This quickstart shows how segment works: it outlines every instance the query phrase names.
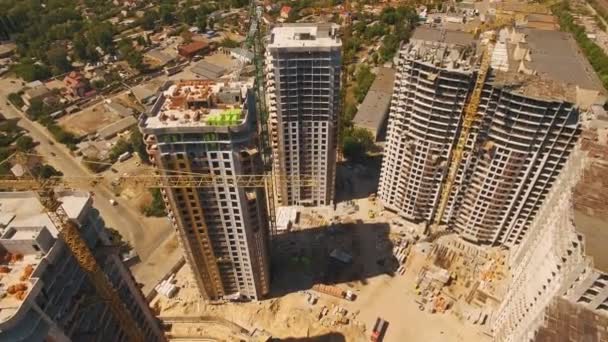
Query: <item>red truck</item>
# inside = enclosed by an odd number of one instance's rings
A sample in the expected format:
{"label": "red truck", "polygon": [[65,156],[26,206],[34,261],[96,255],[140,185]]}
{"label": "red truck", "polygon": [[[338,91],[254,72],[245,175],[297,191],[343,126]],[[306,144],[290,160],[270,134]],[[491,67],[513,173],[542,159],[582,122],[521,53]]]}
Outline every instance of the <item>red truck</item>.
{"label": "red truck", "polygon": [[371,335],[370,340],[373,342],[381,342],[383,339],[385,333],[388,326],[388,322],[380,318],[377,318],[376,322],[374,325]]}

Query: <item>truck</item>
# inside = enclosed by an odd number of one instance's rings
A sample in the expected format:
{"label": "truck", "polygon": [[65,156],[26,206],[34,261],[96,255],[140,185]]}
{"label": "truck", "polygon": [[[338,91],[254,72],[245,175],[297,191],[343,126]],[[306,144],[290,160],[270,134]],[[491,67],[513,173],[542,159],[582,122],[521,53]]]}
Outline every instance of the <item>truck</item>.
{"label": "truck", "polygon": [[375,342],[381,342],[383,339],[385,333],[388,326],[388,322],[378,317],[371,332],[370,341]]}
{"label": "truck", "polygon": [[355,301],[356,296],[353,292],[349,290],[345,291],[338,287],[329,285],[319,284],[315,284],[312,288],[314,291],[347,300],[351,301]]}

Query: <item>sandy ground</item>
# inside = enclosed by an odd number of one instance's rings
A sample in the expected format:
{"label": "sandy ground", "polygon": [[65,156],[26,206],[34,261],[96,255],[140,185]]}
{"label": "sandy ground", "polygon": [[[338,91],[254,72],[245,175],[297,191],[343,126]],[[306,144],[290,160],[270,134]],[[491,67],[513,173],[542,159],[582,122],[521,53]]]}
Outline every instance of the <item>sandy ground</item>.
{"label": "sandy ground", "polygon": [[103,102],[102,102],[75,114],[64,116],[57,121],[60,126],[80,137],[86,135],[93,133],[102,128],[122,118],[117,114],[113,113],[106,109]]}
{"label": "sandy ground", "polygon": [[[381,317],[390,323],[383,341],[388,342],[419,341],[437,342],[478,341],[491,341],[489,337],[482,334],[479,327],[460,321],[451,311],[441,314],[432,314],[420,311],[416,302],[418,298],[414,291],[415,269],[402,275],[395,274],[388,265],[378,263],[385,255],[390,254],[393,246],[388,239],[393,239],[395,234],[391,231],[388,223],[394,218],[391,214],[381,213],[377,205],[367,199],[358,199],[354,201],[360,209],[347,217],[341,205],[335,213],[331,208],[314,208],[304,213],[303,218],[316,217],[316,221],[328,221],[336,213],[350,222],[340,228],[348,233],[326,234],[330,227],[306,229],[300,224],[294,233],[297,253],[311,258],[312,264],[319,263],[325,265],[326,261],[314,257],[317,247],[310,247],[313,255],[307,254],[306,247],[314,245],[316,241],[323,241],[323,248],[336,243],[354,254],[355,262],[345,270],[338,269],[338,275],[330,274],[336,286],[356,292],[357,300],[351,302],[321,294],[309,290],[314,266],[304,269],[274,264],[271,299],[249,303],[231,303],[219,305],[207,305],[200,299],[188,267],[179,270],[177,284],[180,289],[176,298],[170,300],[159,295],[152,302],[160,311],[160,319],[178,316],[197,317],[201,316],[221,318],[235,323],[247,329],[262,328],[278,338],[337,335],[335,341],[368,341],[371,329],[377,317]],[[173,325],[172,333],[202,336],[218,331],[208,324],[181,323]],[[345,308],[347,324],[334,323],[340,316],[333,313],[337,307]],[[307,291],[315,294],[320,298],[314,306],[307,303]],[[319,320],[319,314],[324,306],[329,310],[329,314]],[[379,213],[376,217],[370,219],[367,213],[370,209]]]}
{"label": "sandy ground", "polygon": [[377,317],[385,319],[389,324],[383,342],[424,341],[428,342],[485,341],[491,341],[490,337],[481,334],[475,326],[466,325],[450,313],[438,314],[432,314],[420,311],[415,301],[417,297],[414,292],[414,275],[406,273],[405,275],[392,278],[385,275],[369,280],[369,284],[362,289],[356,301],[346,306],[357,310],[361,310],[360,319],[368,328],[372,327]]}
{"label": "sandy ground", "polygon": [[131,270],[135,278],[139,283],[143,284],[142,291],[144,295],[148,295],[170,269],[179,261],[183,254],[178,245],[175,234],[171,233],[170,237],[160,244],[156,250],[145,260],[131,267]]}
{"label": "sandy ground", "polygon": [[[176,264],[183,254],[177,243],[173,229],[167,217],[144,217],[140,209],[151,201],[151,195],[147,188],[140,186],[123,188],[118,199],[121,205],[128,206],[139,215],[139,219],[145,230],[142,239],[133,242],[142,261],[131,268],[136,280],[144,285],[143,290],[144,294],[148,294],[171,268]],[[116,162],[111,169],[104,171],[104,177],[108,180],[108,184],[120,175],[140,175],[152,172],[152,166],[141,163],[137,155],[123,162]]]}

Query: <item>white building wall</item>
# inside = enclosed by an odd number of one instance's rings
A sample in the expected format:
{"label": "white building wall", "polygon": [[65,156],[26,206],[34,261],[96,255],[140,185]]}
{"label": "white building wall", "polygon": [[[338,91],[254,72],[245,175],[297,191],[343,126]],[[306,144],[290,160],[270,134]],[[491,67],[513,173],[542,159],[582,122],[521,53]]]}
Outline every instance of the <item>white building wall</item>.
{"label": "white building wall", "polygon": [[[600,276],[593,269],[589,260],[585,257],[582,239],[576,232],[574,224],[574,214],[572,206],[572,191],[584,168],[586,157],[577,147],[572,153],[570,158],[531,225],[529,233],[521,245],[514,247],[511,254],[510,262],[512,270],[512,277],[510,287],[492,321],[494,335],[497,341],[522,342],[530,340],[544,319],[545,310],[554,297],[564,295],[575,302],[594,285]],[[590,299],[590,303],[599,303],[603,294],[608,292],[605,287],[600,289],[597,298]]]}

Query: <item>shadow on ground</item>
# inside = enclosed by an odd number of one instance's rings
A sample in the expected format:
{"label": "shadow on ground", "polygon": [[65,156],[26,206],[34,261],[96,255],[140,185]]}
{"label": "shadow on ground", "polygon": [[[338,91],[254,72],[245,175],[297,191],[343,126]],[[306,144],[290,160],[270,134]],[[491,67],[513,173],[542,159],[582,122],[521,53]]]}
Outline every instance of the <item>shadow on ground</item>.
{"label": "shadow on ground", "polygon": [[321,335],[312,337],[288,338],[278,339],[273,339],[272,342],[346,342],[346,338],[343,334],[336,332],[332,332],[325,334]]}
{"label": "shadow on ground", "polygon": [[360,162],[353,162],[347,161],[339,163],[337,167],[336,188],[336,201],[339,202],[368,197],[372,193],[377,193],[380,174],[381,160],[381,156],[376,157],[369,157]]}
{"label": "shadow on ground", "polygon": [[[368,279],[383,274],[387,274],[393,276],[398,266],[392,254],[393,245],[389,238],[389,226],[385,223],[365,223],[358,221],[351,223],[294,231],[279,235],[273,239],[272,248],[272,277],[270,297],[279,297],[289,293],[310,289],[313,284],[344,284],[343,288],[347,289],[357,283],[365,285]],[[331,256],[334,251],[343,252],[353,257],[350,262],[343,262]]]}

